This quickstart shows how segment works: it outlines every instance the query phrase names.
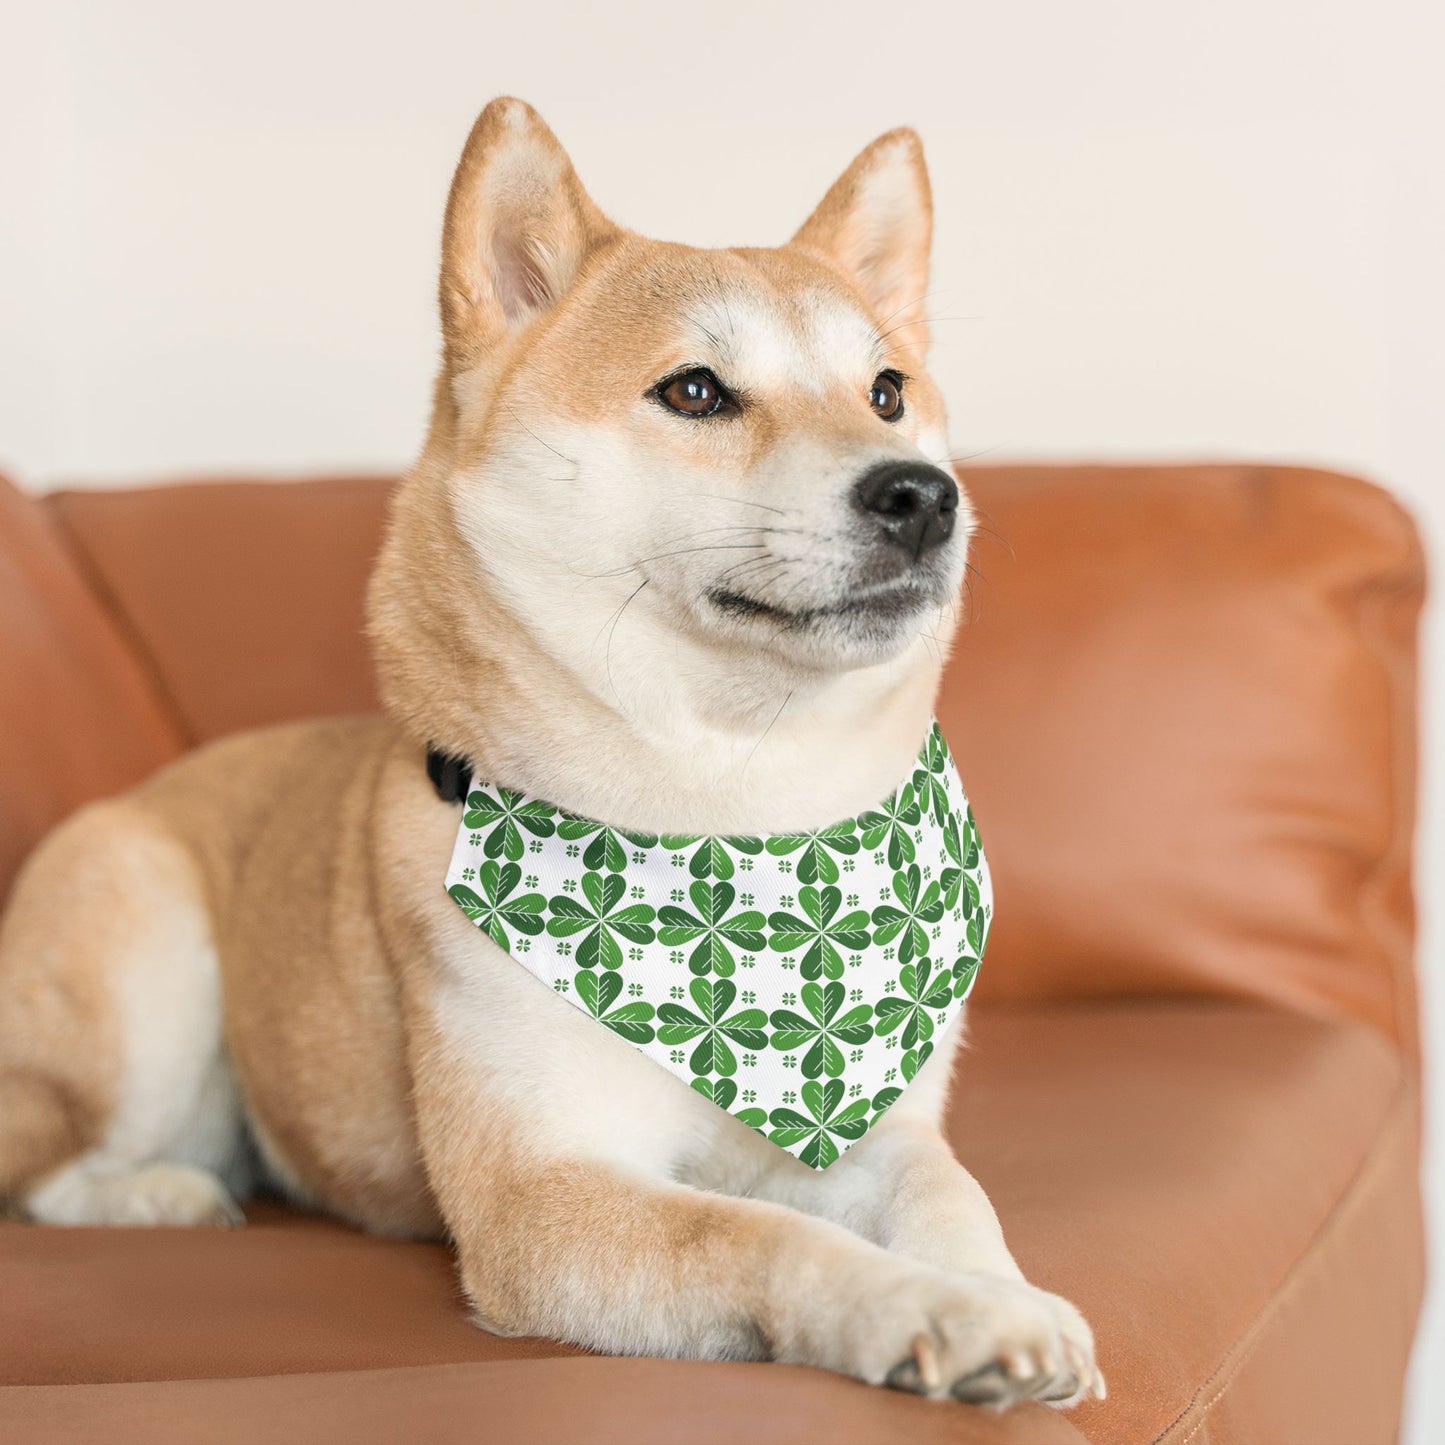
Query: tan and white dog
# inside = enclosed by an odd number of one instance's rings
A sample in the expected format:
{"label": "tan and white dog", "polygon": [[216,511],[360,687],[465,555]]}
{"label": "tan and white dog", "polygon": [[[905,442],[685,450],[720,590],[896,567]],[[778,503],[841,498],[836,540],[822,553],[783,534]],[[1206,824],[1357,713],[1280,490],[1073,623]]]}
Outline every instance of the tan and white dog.
{"label": "tan and white dog", "polygon": [[44,841],[19,879],[0,937],[0,1194],[28,1218],[51,1223],[240,1223],[236,1200],[261,1181],[382,1234],[451,1237],[477,1323],[501,1334],[543,1333],[604,1351],[803,1362],[905,1389],[1000,1405],[1028,1397],[1066,1404],[1103,1389],[1087,1324],[1070,1304],[1023,1281],[983,1190],[953,1158],[939,1133],[956,1028],[881,1122],[828,1170],[810,1170],[551,993],[471,925],[441,887],[459,810],[437,798],[422,762],[428,743],[472,761],[479,775],[624,827],[719,834],[814,827],[875,804],[907,773],[926,730],[965,560],[970,512],[945,470],[945,409],[924,367],[931,197],[917,136],[894,130],[862,152],[787,246],[709,251],[647,240],[610,223],[585,195],[558,141],[525,103],[498,99],[477,120],[454,178],[446,214],[440,288],[444,354],[426,448],[396,499],[368,602],[387,718],[277,727],[206,746],[127,795],[87,807]]}

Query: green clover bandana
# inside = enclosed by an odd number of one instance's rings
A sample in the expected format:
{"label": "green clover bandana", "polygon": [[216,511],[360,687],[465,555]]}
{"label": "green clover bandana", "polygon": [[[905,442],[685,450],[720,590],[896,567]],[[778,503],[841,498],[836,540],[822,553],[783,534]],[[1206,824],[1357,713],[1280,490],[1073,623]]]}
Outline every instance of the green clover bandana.
{"label": "green clover bandana", "polygon": [[910,778],[876,808],[816,830],[768,835],[680,836],[624,831],[498,786],[472,785],[446,880],[447,891],[472,921],[534,976],[718,1105],[815,1169],[828,1166],[875,1124],[932,1052],[934,1035],[956,1015],[974,983],[993,914],[989,873],[966,796],[942,733],[935,721]]}

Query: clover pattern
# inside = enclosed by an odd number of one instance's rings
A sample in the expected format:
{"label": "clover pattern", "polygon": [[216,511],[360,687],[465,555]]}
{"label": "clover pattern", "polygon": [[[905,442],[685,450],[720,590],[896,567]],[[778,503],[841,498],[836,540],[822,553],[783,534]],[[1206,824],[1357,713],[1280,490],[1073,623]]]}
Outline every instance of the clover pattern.
{"label": "clover pattern", "polygon": [[912,830],[922,816],[912,781],[906,783],[879,808],[862,814],[858,820],[863,847],[885,851],[888,866],[896,870],[916,857],[915,837]]}
{"label": "clover pattern", "polygon": [[584,866],[589,870],[621,873],[625,870],[630,853],[636,849],[650,848],[658,842],[657,835],[613,828],[601,823],[574,815],[563,815],[557,826],[557,834],[567,841],[589,840],[581,855]]}
{"label": "clover pattern", "polygon": [[913,776],[912,783],[921,811],[929,813],[939,825],[943,825],[951,807],[947,775],[949,754],[940,726],[935,721],[919,758],[919,765]]}
{"label": "clover pattern", "polygon": [[761,836],[660,835],[602,823],[487,783],[468,793],[446,889],[468,919],[561,999],[680,1077],[697,1093],[813,1167],[826,1167],[879,1120],[927,1061],[976,979],[993,913],[986,869],[974,821],[936,724],[903,785],[878,807],[824,828]]}
{"label": "clover pattern", "polygon": [[783,910],[773,911],[768,921],[771,932],[767,945],[776,952],[801,954],[800,971],[804,979],[815,980],[825,975],[835,981],[843,976],[844,964],[840,949],[856,952],[867,948],[870,940],[868,913],[860,907],[838,917],[845,896],[837,886],[828,885],[821,889],[805,884],[799,889],[798,900],[804,917]]}
{"label": "clover pattern", "polygon": [[901,1028],[900,1043],[906,1051],[931,1040],[934,1029],[933,1014],[947,1009],[953,998],[952,976],[946,972],[935,976],[930,959],[921,956],[916,962],[902,966],[898,982],[900,992],[884,996],[875,1006],[878,1033],[885,1036]]}
{"label": "clover pattern", "polygon": [[775,1108],[767,1118],[771,1128],[768,1136],[772,1141],[797,1152],[801,1161],[816,1168],[825,1168],[839,1157],[838,1138],[851,1143],[862,1137],[870,1124],[871,1100],[862,1097],[839,1111],[845,1092],[843,1080],[834,1078],[826,1081],[810,1080],[801,1087],[802,1101],[808,1111],[806,1115],[786,1106]]}
{"label": "clover pattern", "polygon": [[897,942],[897,957],[904,964],[928,951],[930,939],[928,926],[942,918],[944,908],[937,879],[924,886],[919,865],[915,863],[893,875],[892,901],[881,904],[872,911],[872,921],[875,927],[874,942],[882,946]]}
{"label": "clover pattern", "polygon": [[770,1041],[773,1047],[786,1053],[802,1052],[801,1067],[803,1074],[810,1079],[825,1073],[836,1077],[843,1072],[845,1061],[842,1045],[865,1044],[873,1035],[873,1008],[867,1004],[859,1004],[840,1014],[847,993],[842,982],[832,981],[825,984],[815,982],[803,985],[801,999],[808,1016],[786,1008],[775,1010],[770,1017],[774,1031]]}
{"label": "clover pattern", "polygon": [[826,827],[811,831],[770,835],[765,845],[769,854],[784,857],[799,851],[796,867],[796,876],[799,884],[811,884],[821,881],[826,884],[836,883],[839,878],[839,867],[833,853],[850,858],[858,853],[861,843],[856,819],[847,819]]}
{"label": "clover pattern", "polygon": [[634,903],[618,910],[616,906],[628,889],[623,875],[584,872],[581,882],[582,898],[567,895],[555,896],[550,901],[551,916],[546,929],[554,937],[567,938],[585,930],[585,936],[575,949],[576,962],[584,968],[599,966],[608,969],[621,968],[622,952],[618,936],[639,944],[651,942],[655,936],[653,907],[644,903]]}
{"label": "clover pattern", "polygon": [[592,1016],[634,1044],[650,1042],[656,1034],[653,1025],[655,1011],[652,1005],[642,1001],[629,1002],[616,1009],[611,1008],[624,988],[621,976],[615,972],[598,973],[582,971],[576,975],[575,985],[577,993]]}
{"label": "clover pattern", "polygon": [[766,1016],[762,1008],[750,1007],[728,1014],[737,995],[736,986],[728,979],[695,978],[689,989],[697,1013],[674,1002],[664,1003],[658,1011],[660,1041],[666,1045],[681,1045],[697,1039],[698,1043],[689,1059],[689,1065],[695,1075],[733,1075],[739,1066],[728,1041],[753,1051],[766,1046]]}
{"label": "clover pattern", "polygon": [[492,792],[479,788],[468,795],[463,820],[465,829],[478,831],[482,835],[484,856],[494,859],[502,855],[514,862],[522,859],[525,849],[523,830],[538,838],[550,837],[556,830],[556,809],[543,802],[527,799],[521,793],[499,788]]}
{"label": "clover pattern", "polygon": [[659,911],[659,940],[672,948],[697,941],[689,959],[689,968],[695,974],[714,974],[720,977],[730,976],[737,967],[730,945],[744,951],[759,951],[765,946],[764,919],[762,912],[752,908],[731,912],[738,891],[727,881],[711,883],[699,879],[690,886],[689,897],[695,909],[695,914],[673,904],[664,905]]}
{"label": "clover pattern", "polygon": [[[664,846],[675,852],[683,853],[694,844],[699,845],[688,860],[688,870],[695,879],[705,879],[712,877],[722,880],[732,879],[740,864],[746,872],[749,860],[763,851],[764,841],[758,837],[717,835],[713,836],[665,835],[661,840]],[[736,853],[740,856],[735,862],[732,853]]]}
{"label": "clover pattern", "polygon": [[463,884],[452,885],[448,891],[470,919],[484,929],[502,949],[510,950],[512,945],[506,929],[508,925],[519,933],[531,936],[541,933],[544,927],[543,913],[547,902],[540,893],[532,892],[516,895],[515,891],[522,878],[521,867],[516,863],[499,864],[495,859],[488,859],[476,870],[482,890],[480,894]]}

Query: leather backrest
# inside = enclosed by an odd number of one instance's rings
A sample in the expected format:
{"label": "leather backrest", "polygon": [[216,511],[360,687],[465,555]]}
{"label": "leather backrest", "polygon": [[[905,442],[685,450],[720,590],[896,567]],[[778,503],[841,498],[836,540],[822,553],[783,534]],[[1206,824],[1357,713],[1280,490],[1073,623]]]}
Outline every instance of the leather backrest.
{"label": "leather backrest", "polygon": [[181,734],[116,620],[91,589],[79,565],[40,504],[0,476],[0,901],[4,898],[25,855],[54,823],[94,796],[128,787],[176,755],[183,745]]}
{"label": "leather backrest", "polygon": [[243,729],[303,717],[376,710],[378,705],[363,627],[363,592],[377,546],[392,478],[314,478],[303,482],[213,481],[128,491],[60,491],[49,500],[93,573],[130,622],[146,650],[192,743]]}
{"label": "leather backrest", "polygon": [[[1409,520],[1380,489],[1332,474],[1283,467],[971,467],[963,475],[981,513],[965,615],[939,706],[993,862],[998,912],[979,1002],[1198,993],[1271,999],[1294,1009],[1363,1018],[1411,1050],[1415,1034],[1410,879],[1415,764],[1414,632],[1424,584],[1419,544]],[[283,484],[246,482],[58,495],[52,502],[101,586],[145,650],[193,741],[259,723],[375,705],[361,629],[361,592],[382,522],[384,479]]]}
{"label": "leather backrest", "polygon": [[1423,562],[1414,526],[1387,493],[1360,481],[1305,468],[1207,466],[979,468],[962,473],[981,513],[967,615],[948,673],[939,711],[967,784],[994,871],[998,915],[977,996],[996,1000],[1202,993],[1266,998],[1303,1011],[1361,1017],[1412,1051],[1415,1033],[1411,880],[1415,777],[1415,629],[1423,593]]}

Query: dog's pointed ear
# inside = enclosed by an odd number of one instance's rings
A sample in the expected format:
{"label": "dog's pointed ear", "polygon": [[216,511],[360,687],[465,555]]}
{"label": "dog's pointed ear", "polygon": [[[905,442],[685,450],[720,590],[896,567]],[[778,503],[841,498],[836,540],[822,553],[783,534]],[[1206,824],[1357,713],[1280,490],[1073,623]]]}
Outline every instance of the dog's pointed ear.
{"label": "dog's pointed ear", "polygon": [[586,194],[564,149],[537,113],[527,103],[506,96],[492,101],[480,114],[468,138],[451,184],[444,225],[440,296],[443,335],[448,359],[459,367],[472,364],[511,333],[554,305],[573,283],[590,251],[619,234]]}
{"label": "dog's pointed ear", "polygon": [[927,288],[932,227],[931,191],[920,139],[912,129],[900,128],[881,135],[857,156],[792,239],[791,245],[825,255],[849,272],[879,322],[893,328],[908,326],[906,341],[921,352],[927,344],[922,305]]}

